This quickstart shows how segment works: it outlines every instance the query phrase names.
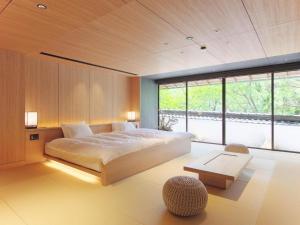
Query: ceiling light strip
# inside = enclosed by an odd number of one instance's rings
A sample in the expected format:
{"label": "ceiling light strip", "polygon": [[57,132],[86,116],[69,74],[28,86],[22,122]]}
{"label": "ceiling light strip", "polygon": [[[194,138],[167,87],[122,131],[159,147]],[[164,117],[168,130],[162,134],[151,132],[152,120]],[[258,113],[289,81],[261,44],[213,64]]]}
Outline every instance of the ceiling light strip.
{"label": "ceiling light strip", "polygon": [[40,52],[41,55],[45,55],[46,56],[60,59],[69,61],[78,63],[97,67],[111,70],[132,75],[137,76],[138,74],[133,73],[125,71],[112,68],[108,67],[95,64],[87,62],[74,59],[66,57],[53,54],[45,52]]}

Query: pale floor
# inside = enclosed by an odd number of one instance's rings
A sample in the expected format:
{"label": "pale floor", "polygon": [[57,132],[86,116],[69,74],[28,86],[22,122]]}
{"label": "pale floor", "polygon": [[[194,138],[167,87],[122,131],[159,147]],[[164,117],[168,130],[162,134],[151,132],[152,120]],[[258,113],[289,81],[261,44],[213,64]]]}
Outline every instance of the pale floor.
{"label": "pale floor", "polygon": [[209,198],[207,207],[203,215],[187,218],[175,217],[166,211],[162,198],[161,193],[164,182],[170,177],[178,175],[194,175],[182,170],[183,164],[195,160],[208,152],[223,150],[222,146],[199,144],[194,143],[192,154],[186,155],[107,187],[102,187],[98,180],[93,177],[75,173],[71,170],[66,173],[54,168],[57,164],[38,164],[0,172],[0,225],[7,225],[126,225],[179,225],[196,225],[200,224],[223,225],[300,225],[300,155],[288,153],[276,153],[259,150],[251,150],[254,157],[237,182],[227,191],[209,188]]}

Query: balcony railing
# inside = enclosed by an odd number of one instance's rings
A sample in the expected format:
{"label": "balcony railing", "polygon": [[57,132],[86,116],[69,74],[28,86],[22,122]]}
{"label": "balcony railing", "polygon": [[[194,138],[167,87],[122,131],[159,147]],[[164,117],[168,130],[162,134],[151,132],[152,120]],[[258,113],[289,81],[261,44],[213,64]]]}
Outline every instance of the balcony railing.
{"label": "balcony railing", "polygon": [[[250,113],[236,113],[228,112],[230,113],[226,113],[226,119],[236,121],[246,122],[261,123],[270,123],[271,119],[271,115],[264,114]],[[222,120],[222,113],[220,112],[206,112],[192,111],[188,111],[188,117],[191,119],[197,119],[218,120]],[[276,115],[275,114],[274,119],[277,123],[287,124],[294,125],[292,124],[299,125],[300,125],[300,116],[292,116]],[[186,116],[186,112],[182,110],[159,110],[160,116],[165,116],[177,118],[182,118]]]}

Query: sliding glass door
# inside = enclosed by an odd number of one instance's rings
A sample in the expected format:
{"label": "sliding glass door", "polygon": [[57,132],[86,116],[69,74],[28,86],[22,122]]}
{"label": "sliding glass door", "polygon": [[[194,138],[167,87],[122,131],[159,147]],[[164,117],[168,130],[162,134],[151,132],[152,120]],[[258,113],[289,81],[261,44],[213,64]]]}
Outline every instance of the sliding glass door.
{"label": "sliding glass door", "polygon": [[247,146],[261,148],[266,148],[270,149],[272,146],[271,129],[272,131],[271,122],[271,78],[271,74],[261,74],[263,75],[240,76],[238,77],[226,78],[226,144],[231,143],[239,143]]}
{"label": "sliding glass door", "polygon": [[191,132],[194,136],[194,141],[222,144],[237,143],[243,144],[249,147],[278,150],[296,152],[300,152],[300,71],[287,71],[289,72],[268,73],[243,76],[230,76],[204,80],[189,80],[177,83],[159,85],[159,126],[162,130],[185,131]]}
{"label": "sliding glass door", "polygon": [[189,81],[188,84],[188,131],[195,135],[195,141],[209,142],[222,144],[222,79],[212,79],[210,80]]}
{"label": "sliding glass door", "polygon": [[164,85],[159,85],[159,129],[163,130],[172,131],[186,131],[186,82],[177,83]]}
{"label": "sliding glass door", "polygon": [[300,71],[293,71],[289,72],[275,73],[274,76],[274,148],[277,149],[289,151],[295,151],[300,152],[300,87]]}

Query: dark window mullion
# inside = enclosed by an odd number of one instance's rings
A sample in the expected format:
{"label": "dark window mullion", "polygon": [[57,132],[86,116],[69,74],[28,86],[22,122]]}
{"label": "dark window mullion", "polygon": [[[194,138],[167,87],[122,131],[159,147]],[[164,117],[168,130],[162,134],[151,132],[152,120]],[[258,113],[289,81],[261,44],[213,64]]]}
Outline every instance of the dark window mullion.
{"label": "dark window mullion", "polygon": [[185,110],[186,114],[185,112],[186,118],[186,132],[188,132],[188,83],[186,80],[185,84],[186,88],[186,108]]}
{"label": "dark window mullion", "polygon": [[158,119],[157,123],[159,123],[157,125],[159,126],[157,127],[159,131],[160,123],[160,85],[158,85]]}
{"label": "dark window mullion", "polygon": [[275,120],[274,111],[274,72],[272,72],[271,77],[271,149],[274,150],[274,118]]}
{"label": "dark window mullion", "polygon": [[226,143],[226,79],[224,76],[222,79],[222,144],[225,145]]}

